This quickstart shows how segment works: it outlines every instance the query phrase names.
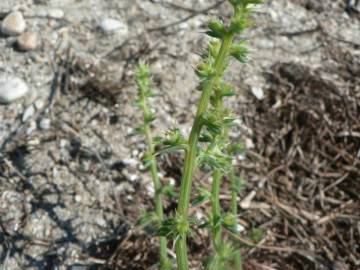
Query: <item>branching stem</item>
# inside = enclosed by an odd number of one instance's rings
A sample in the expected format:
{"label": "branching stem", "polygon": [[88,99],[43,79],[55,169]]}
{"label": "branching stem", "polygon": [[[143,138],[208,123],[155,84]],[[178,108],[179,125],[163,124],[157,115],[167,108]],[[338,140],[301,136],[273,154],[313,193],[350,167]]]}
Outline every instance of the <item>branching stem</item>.
{"label": "branching stem", "polygon": [[[143,82],[138,81],[139,93],[140,106],[142,110],[144,119],[143,132],[145,136],[147,144],[147,155],[148,161],[150,165],[150,169],[151,177],[153,181],[153,185],[155,192],[154,196],[155,206],[155,212],[160,223],[164,220],[163,214],[162,191],[161,183],[158,174],[158,166],[155,155],[155,147],[151,130],[150,123],[146,120],[151,114],[150,108],[148,106],[147,97],[147,92],[150,91],[149,86],[149,78],[145,77]],[[169,261],[167,255],[167,240],[165,236],[161,236],[159,240],[160,252],[160,265],[162,270],[168,269]]]}
{"label": "branching stem", "polygon": [[[222,41],[220,49],[215,61],[214,67],[215,71],[215,76],[207,81],[203,89],[193,126],[190,134],[188,143],[189,147],[185,157],[185,162],[181,185],[180,192],[180,197],[177,212],[178,216],[183,219],[188,219],[188,213],[192,182],[195,166],[198,141],[202,126],[202,117],[208,106],[211,94],[214,87],[214,84],[218,77],[222,75],[225,64],[232,44],[233,34],[226,35]],[[187,248],[186,241],[186,235],[182,235],[175,243],[178,267],[179,270],[188,270]]]}

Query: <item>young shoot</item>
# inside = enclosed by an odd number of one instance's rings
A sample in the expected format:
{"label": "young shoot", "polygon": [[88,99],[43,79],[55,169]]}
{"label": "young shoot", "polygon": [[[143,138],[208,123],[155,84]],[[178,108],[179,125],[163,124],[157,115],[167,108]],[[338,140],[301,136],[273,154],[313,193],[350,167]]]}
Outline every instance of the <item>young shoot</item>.
{"label": "young shoot", "polygon": [[[156,118],[154,114],[149,107],[148,103],[148,99],[154,96],[154,93],[151,88],[150,75],[149,69],[144,63],[140,63],[136,72],[136,81],[138,89],[138,97],[135,104],[143,112],[143,122],[137,129],[138,132],[144,135],[147,145],[147,150],[144,156],[144,161],[145,165],[150,171],[155,192],[154,196],[156,217],[159,224],[163,222],[164,216],[163,218],[162,188],[158,173],[158,165],[155,156],[155,145],[151,130],[151,124]],[[171,269],[171,263],[167,256],[167,241],[166,237],[160,237],[159,243],[160,247],[160,266],[161,270],[166,270]]]}

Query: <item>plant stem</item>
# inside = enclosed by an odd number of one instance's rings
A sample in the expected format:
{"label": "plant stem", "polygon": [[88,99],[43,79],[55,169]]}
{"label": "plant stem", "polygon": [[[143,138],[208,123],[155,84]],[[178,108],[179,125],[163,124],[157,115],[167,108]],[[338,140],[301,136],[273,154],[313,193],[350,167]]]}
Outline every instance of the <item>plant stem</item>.
{"label": "plant stem", "polygon": [[234,216],[237,216],[238,212],[237,199],[238,193],[237,195],[236,178],[235,173],[233,168],[232,167],[229,173],[229,177],[231,188],[231,211]]}
{"label": "plant stem", "polygon": [[[185,162],[181,185],[180,192],[180,197],[177,212],[178,217],[188,220],[188,211],[189,207],[192,182],[196,159],[198,141],[202,125],[202,116],[207,109],[216,78],[215,76],[208,80],[203,89],[198,108],[192,129],[190,133],[188,144],[189,148],[185,156]],[[224,66],[232,44],[233,34],[227,34],[222,41],[221,47],[215,61],[214,68],[217,75],[223,73]],[[188,270],[187,248],[186,241],[186,235],[181,235],[180,238],[176,242],[176,251],[178,267],[179,270]]]}
{"label": "plant stem", "polygon": [[[148,146],[148,150],[150,162],[150,170],[155,192],[154,198],[155,202],[155,211],[158,218],[161,223],[163,220],[163,207],[162,200],[161,183],[158,174],[157,162],[155,156],[155,149],[152,135],[151,130],[149,124],[144,124],[144,131]],[[161,269],[165,269],[168,261],[167,254],[167,241],[166,237],[161,236],[159,240],[160,250],[160,259]],[[141,97],[143,100],[143,111],[144,119],[151,113],[147,105],[147,102],[144,91],[142,91]]]}
{"label": "plant stem", "polygon": [[[231,168],[231,169],[228,176],[229,176],[230,183],[231,187],[231,210],[232,214],[236,217],[238,213],[237,197],[238,195],[236,184],[236,178],[234,168]],[[240,251],[239,252],[235,254],[234,259],[235,269],[238,270],[242,270],[242,263]]]}
{"label": "plant stem", "polygon": [[221,245],[222,240],[221,231],[221,226],[220,221],[221,217],[220,198],[219,199],[220,191],[220,184],[222,176],[222,173],[218,170],[214,170],[212,177],[211,201],[212,207],[213,229],[213,241],[214,247],[216,252],[220,251],[218,250]]}

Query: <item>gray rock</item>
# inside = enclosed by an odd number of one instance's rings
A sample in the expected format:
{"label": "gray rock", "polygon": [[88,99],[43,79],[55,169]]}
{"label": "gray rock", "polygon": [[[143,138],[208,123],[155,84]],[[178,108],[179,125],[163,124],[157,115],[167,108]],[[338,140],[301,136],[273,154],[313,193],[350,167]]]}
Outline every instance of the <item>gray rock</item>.
{"label": "gray rock", "polygon": [[22,33],[17,39],[17,45],[19,50],[24,51],[28,51],[35,50],[38,46],[39,41],[38,40],[38,36],[36,33],[32,32],[24,32],[26,33]]}
{"label": "gray rock", "polygon": [[64,16],[64,11],[60,9],[54,8],[56,9],[52,9],[48,10],[48,17],[55,19],[62,19]]}
{"label": "gray rock", "polygon": [[34,104],[35,108],[38,110],[40,110],[44,108],[45,104],[45,102],[41,99],[39,99],[35,101]]}
{"label": "gray rock", "polygon": [[20,34],[24,32],[26,28],[26,23],[23,16],[21,12],[16,11],[11,13],[6,16],[2,23],[1,28],[2,33],[9,36],[15,36]]}
{"label": "gray rock", "polygon": [[27,85],[22,79],[15,77],[11,78],[7,78],[9,79],[1,78],[0,79],[0,103],[4,103],[6,104],[10,103],[19,98],[20,98],[26,94],[29,90],[28,86]]}
{"label": "gray rock", "polygon": [[27,136],[28,135],[31,135],[34,130],[35,132],[37,125],[36,127],[36,122],[33,120],[31,120],[28,125],[28,127],[26,131]]}
{"label": "gray rock", "polygon": [[39,123],[39,128],[43,130],[48,130],[51,126],[51,120],[48,118],[43,118]]}
{"label": "gray rock", "polygon": [[99,24],[100,29],[105,33],[117,33],[125,35],[128,33],[128,27],[125,23],[118,20],[113,19],[109,18],[104,18],[106,19],[102,19]]}
{"label": "gray rock", "polygon": [[26,108],[22,116],[22,122],[25,122],[32,117],[35,111],[35,109],[33,105],[32,104]]}
{"label": "gray rock", "polygon": [[262,100],[264,97],[264,92],[262,88],[258,86],[254,86],[256,87],[252,87],[251,90],[252,93],[258,100]]}

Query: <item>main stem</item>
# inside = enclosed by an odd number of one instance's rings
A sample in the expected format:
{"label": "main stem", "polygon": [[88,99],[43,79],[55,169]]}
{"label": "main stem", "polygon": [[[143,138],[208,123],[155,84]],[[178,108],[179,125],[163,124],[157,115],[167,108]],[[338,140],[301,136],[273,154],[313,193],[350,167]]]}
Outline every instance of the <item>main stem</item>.
{"label": "main stem", "polygon": [[[222,237],[221,213],[220,198],[220,188],[221,180],[223,175],[219,169],[213,169],[212,180],[211,197],[212,215],[212,233],[214,249],[217,254],[221,251]],[[221,111],[223,107],[223,99],[221,95],[221,89],[216,89],[214,95],[215,100],[214,106],[216,110]],[[224,134],[223,130],[214,140],[221,140]],[[214,269],[218,269],[220,261],[218,259]],[[216,84],[218,83],[220,78],[217,76]]]}
{"label": "main stem", "polygon": [[[230,172],[229,173],[229,177],[231,188],[231,211],[234,216],[237,217],[238,212],[237,197],[238,195],[236,185],[236,178],[234,168],[231,168]],[[235,254],[234,261],[235,266],[236,270],[242,270],[242,264],[240,251],[237,251],[239,252]]]}
{"label": "main stem", "polygon": [[[180,219],[188,220],[188,212],[190,200],[192,181],[195,165],[197,150],[197,146],[200,133],[202,126],[202,117],[208,106],[216,77],[208,80],[203,89],[193,126],[191,130],[188,142],[189,147],[185,157],[185,162],[180,191],[180,195],[177,214]],[[226,59],[229,53],[234,35],[230,34],[225,36],[222,42],[221,47],[215,61],[215,65],[214,66],[216,74],[222,74]],[[177,239],[175,246],[177,258],[178,270],[188,270],[187,246],[186,241],[186,235],[181,235],[179,239]]]}
{"label": "main stem", "polygon": [[211,202],[212,206],[212,210],[213,226],[212,230],[213,236],[213,244],[216,252],[218,253],[219,249],[221,246],[222,239],[221,232],[221,226],[220,221],[221,217],[220,198],[219,199],[220,191],[220,181],[221,183],[222,174],[219,170],[215,169],[212,176]]}
{"label": "main stem", "polygon": [[[158,174],[157,162],[154,154],[155,150],[151,130],[148,123],[144,127],[145,134],[148,145],[148,149],[150,161],[150,170],[153,182],[155,193],[154,197],[155,203],[155,211],[158,218],[161,223],[163,220],[163,207],[162,200],[161,185],[160,180]],[[160,263],[162,269],[166,268],[167,262],[168,261],[167,254],[167,242],[166,237],[161,236],[159,240],[160,248]],[[146,99],[147,98],[143,97],[144,103],[143,107],[144,117],[149,114],[149,110],[147,106]]]}

